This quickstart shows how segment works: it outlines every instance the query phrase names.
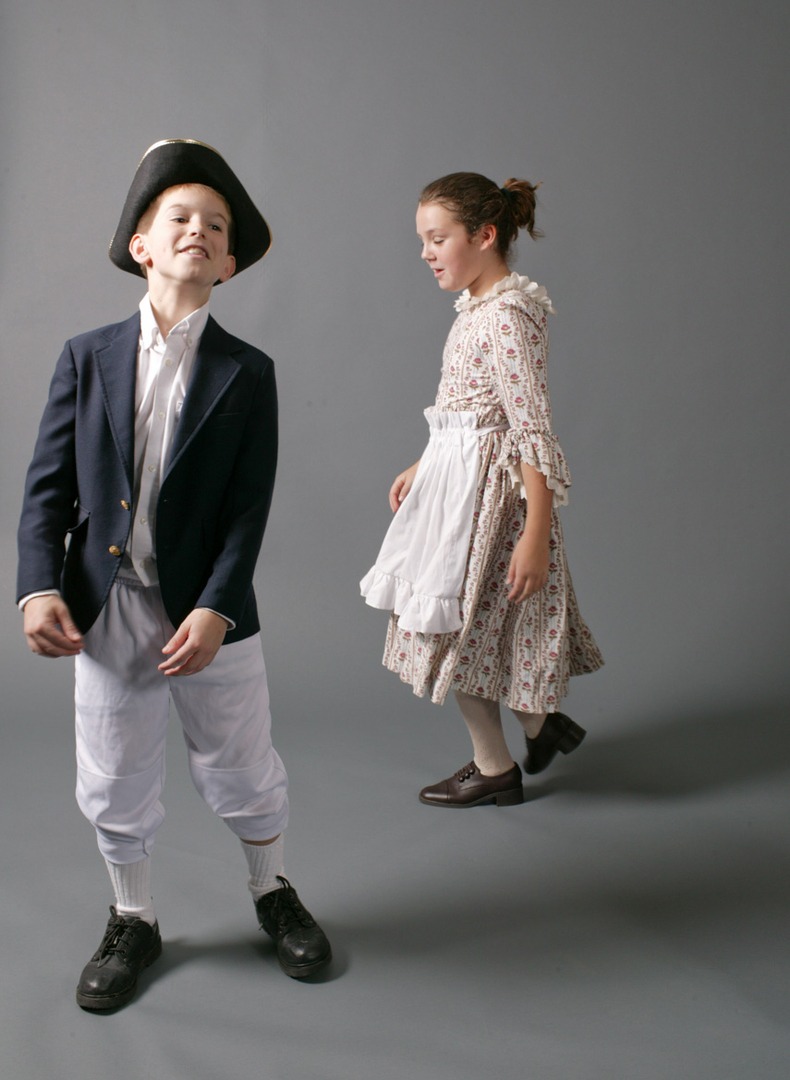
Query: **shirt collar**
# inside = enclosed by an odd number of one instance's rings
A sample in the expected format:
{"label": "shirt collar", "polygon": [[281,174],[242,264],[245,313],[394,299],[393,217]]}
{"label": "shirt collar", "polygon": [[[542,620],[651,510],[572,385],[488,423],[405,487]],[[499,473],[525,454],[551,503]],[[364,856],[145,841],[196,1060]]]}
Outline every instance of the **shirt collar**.
{"label": "shirt collar", "polygon": [[[169,337],[176,335],[188,339],[189,344],[196,343],[202,334],[206,326],[209,313],[209,306],[208,302],[191,313],[172,328]],[[146,293],[139,305],[141,321],[141,344],[144,349],[150,349],[159,342],[164,346],[165,341],[162,337],[151,306],[150,295]]]}

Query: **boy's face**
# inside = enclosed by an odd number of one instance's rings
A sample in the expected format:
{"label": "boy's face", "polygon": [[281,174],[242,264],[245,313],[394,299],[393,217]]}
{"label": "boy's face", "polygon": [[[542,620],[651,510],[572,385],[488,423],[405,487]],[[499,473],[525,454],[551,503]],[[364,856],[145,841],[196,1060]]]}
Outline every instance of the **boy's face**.
{"label": "boy's face", "polygon": [[145,266],[150,288],[152,277],[157,277],[167,284],[211,288],[217,281],[224,282],[233,275],[236,260],[228,251],[230,222],[227,204],[213,189],[199,185],[185,185],[170,188],[162,193],[141,219],[137,232],[130,241],[129,249],[135,261]]}

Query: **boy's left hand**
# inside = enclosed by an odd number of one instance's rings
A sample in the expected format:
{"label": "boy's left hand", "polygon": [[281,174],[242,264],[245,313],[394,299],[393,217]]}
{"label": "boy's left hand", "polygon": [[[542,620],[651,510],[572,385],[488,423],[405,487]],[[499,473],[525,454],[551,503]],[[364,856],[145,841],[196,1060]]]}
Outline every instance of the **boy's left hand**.
{"label": "boy's left hand", "polygon": [[229,625],[225,619],[209,609],[198,608],[192,611],[182,623],[162,651],[168,658],[157,668],[166,676],[180,676],[194,674],[202,670],[212,662],[223,641]]}

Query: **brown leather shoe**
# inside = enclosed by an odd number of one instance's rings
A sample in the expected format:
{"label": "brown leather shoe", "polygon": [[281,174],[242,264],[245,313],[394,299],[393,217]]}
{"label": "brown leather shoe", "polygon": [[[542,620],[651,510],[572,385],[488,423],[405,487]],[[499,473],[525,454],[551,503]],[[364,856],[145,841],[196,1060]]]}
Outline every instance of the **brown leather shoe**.
{"label": "brown leather shoe", "polygon": [[568,754],[578,747],[586,735],[586,731],[569,717],[561,712],[548,714],[538,735],[534,738],[526,737],[527,754],[524,763],[525,772],[530,775],[535,775],[546,769],[558,752]]}
{"label": "brown leather shoe", "polygon": [[521,771],[515,761],[512,768],[506,772],[493,777],[483,776],[472,761],[456,772],[453,776],[434,785],[424,788],[419,795],[420,801],[428,805],[454,807],[470,807],[494,802],[497,806],[516,805],[524,802]]}

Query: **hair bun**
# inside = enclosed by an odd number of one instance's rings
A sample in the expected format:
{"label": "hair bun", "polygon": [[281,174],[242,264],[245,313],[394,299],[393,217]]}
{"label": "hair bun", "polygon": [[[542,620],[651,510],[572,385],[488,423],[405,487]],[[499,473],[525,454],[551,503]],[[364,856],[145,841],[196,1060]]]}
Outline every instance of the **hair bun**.
{"label": "hair bun", "polygon": [[533,185],[528,180],[510,177],[500,189],[507,198],[514,221],[519,229],[525,228],[533,239],[543,235],[535,226],[536,192],[541,183]]}

